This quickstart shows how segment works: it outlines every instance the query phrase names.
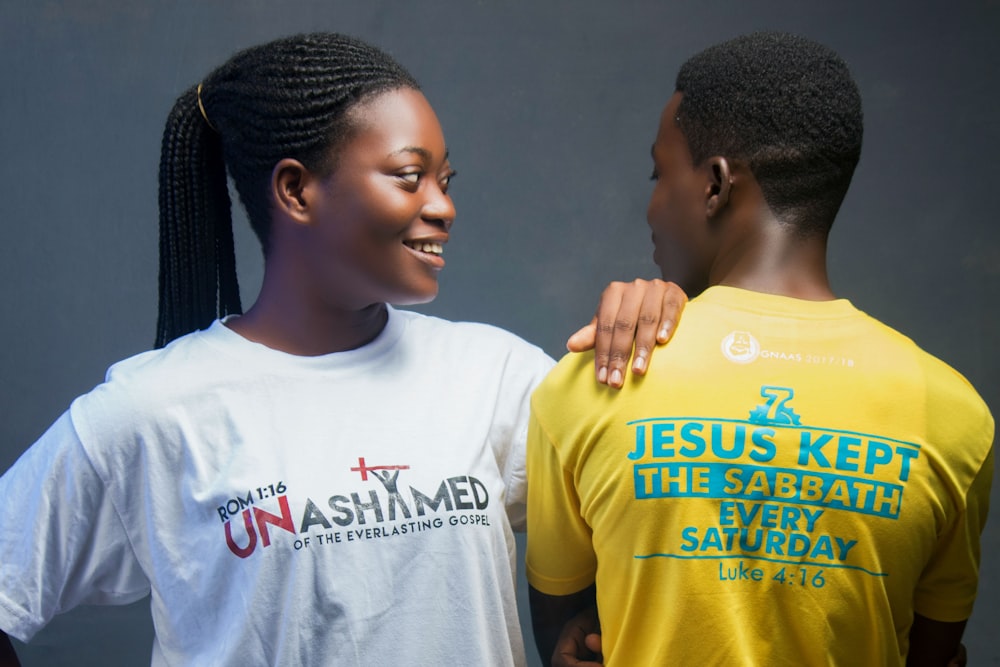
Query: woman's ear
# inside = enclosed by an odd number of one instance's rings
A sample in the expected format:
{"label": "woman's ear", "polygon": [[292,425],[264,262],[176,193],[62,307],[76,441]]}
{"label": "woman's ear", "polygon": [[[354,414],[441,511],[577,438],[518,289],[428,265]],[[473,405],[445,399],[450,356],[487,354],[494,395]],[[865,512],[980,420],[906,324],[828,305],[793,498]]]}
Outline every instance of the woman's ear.
{"label": "woman's ear", "polygon": [[706,215],[709,218],[715,217],[724,210],[729,203],[732,181],[732,175],[730,165],[727,159],[721,156],[716,156],[708,159],[706,165],[709,177],[709,184],[707,188]]}
{"label": "woman's ear", "polygon": [[309,189],[315,181],[313,174],[299,161],[291,158],[285,158],[278,162],[272,171],[271,182],[271,192],[276,211],[301,224],[310,224],[310,196]]}

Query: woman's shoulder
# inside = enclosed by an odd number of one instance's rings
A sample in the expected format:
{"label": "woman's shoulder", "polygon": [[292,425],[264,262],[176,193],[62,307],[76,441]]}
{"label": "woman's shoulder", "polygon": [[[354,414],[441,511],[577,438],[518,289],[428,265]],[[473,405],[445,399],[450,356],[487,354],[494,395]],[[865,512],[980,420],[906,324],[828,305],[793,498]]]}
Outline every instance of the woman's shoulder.
{"label": "woman's shoulder", "polygon": [[188,369],[203,368],[205,364],[219,358],[224,339],[218,336],[215,328],[222,325],[217,322],[205,329],[193,332],[172,341],[163,348],[144,351],[116,362],[109,367],[104,381],[141,381],[145,379],[157,381],[165,375],[172,376],[184,372]]}
{"label": "woman's shoulder", "polygon": [[219,362],[224,355],[217,344],[211,342],[211,327],[203,331],[197,331],[177,339],[163,348],[144,351],[116,362],[108,368],[103,381],[85,394],[77,398],[73,405],[74,413],[78,414],[82,409],[93,410],[102,409],[114,413],[136,413],[154,411],[160,406],[174,402],[178,396],[195,394],[204,384],[218,382],[220,369],[226,366]]}
{"label": "woman's shoulder", "polygon": [[443,343],[456,350],[478,349],[482,354],[491,351],[509,354],[521,354],[532,357],[542,358],[550,365],[556,363],[539,347],[531,343],[514,333],[495,325],[480,322],[466,321],[455,321],[412,311],[396,310],[395,313],[406,320],[409,338],[417,344],[439,344]]}

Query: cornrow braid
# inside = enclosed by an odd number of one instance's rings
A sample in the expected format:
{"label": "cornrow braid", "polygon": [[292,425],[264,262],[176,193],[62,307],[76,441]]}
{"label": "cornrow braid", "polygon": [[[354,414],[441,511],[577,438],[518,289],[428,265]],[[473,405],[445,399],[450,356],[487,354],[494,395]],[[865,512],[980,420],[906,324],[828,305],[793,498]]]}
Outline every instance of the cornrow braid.
{"label": "cornrow braid", "polygon": [[161,149],[160,180],[160,295],[156,347],[161,347],[177,337],[209,325],[215,318],[242,312],[235,264],[230,201],[226,179],[227,169],[263,250],[267,255],[271,221],[270,178],[275,163],[292,157],[322,177],[336,168],[336,153],[354,130],[349,110],[367,97],[403,87],[420,89],[413,77],[387,54],[360,40],[334,33],[318,33],[285,38],[244,50],[205,78],[199,92],[195,86],[179,97],[167,119]]}
{"label": "cornrow braid", "polygon": [[241,313],[231,220],[231,207],[220,138],[207,124],[198,107],[196,88],[191,88],[178,99],[169,115],[162,141],[159,179],[160,235],[159,306],[156,346],[161,347],[176,337],[206,326],[218,316]]}

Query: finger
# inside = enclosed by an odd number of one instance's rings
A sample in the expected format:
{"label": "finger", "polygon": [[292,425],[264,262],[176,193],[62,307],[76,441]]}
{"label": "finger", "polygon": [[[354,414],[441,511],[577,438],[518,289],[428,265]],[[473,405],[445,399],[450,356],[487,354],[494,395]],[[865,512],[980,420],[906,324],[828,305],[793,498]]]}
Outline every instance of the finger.
{"label": "finger", "polygon": [[[634,341],[634,354],[632,362],[632,372],[637,375],[643,375],[648,367],[648,361],[653,349],[658,341],[659,335],[664,327],[664,310],[669,308],[667,304],[667,296],[669,292],[668,283],[661,280],[648,281],[648,286],[643,295],[637,319]],[[672,308],[669,313],[670,317],[676,309]]]}
{"label": "finger", "polygon": [[602,293],[595,317],[596,326],[594,347],[595,367],[598,382],[608,384],[611,378],[610,370],[612,342],[616,332],[616,323],[621,306],[623,295],[625,291],[625,284],[615,281],[608,285]]}
{"label": "finger", "polygon": [[589,633],[584,639],[584,643],[588,650],[589,650],[595,654],[600,654],[602,650],[602,643],[601,634],[597,633]]}
{"label": "finger", "polygon": [[571,667],[592,664],[585,661],[594,657],[593,653],[586,648],[585,641],[585,631],[577,625],[568,630],[564,629],[557,642],[551,658],[551,667]]}
{"label": "finger", "polygon": [[571,335],[567,341],[566,345],[568,352],[583,352],[588,351],[594,348],[596,335],[597,323],[596,315],[588,325],[581,328]]}
{"label": "finger", "polygon": [[[645,296],[651,288],[651,282],[638,279],[624,286],[617,312],[613,314],[613,324],[611,328],[608,368],[608,385],[618,389],[623,385],[627,368],[633,353],[637,324]],[[602,317],[599,312],[598,317],[600,324]],[[599,325],[598,333],[600,337],[601,328]]]}
{"label": "finger", "polygon": [[657,331],[656,339],[659,344],[667,343],[672,336],[680,319],[683,310],[688,300],[686,293],[674,282],[664,282],[665,290],[662,297],[662,307],[660,313],[660,325]]}
{"label": "finger", "polygon": [[948,667],[966,667],[967,663],[967,650],[964,643],[960,643],[957,653],[948,663]]}

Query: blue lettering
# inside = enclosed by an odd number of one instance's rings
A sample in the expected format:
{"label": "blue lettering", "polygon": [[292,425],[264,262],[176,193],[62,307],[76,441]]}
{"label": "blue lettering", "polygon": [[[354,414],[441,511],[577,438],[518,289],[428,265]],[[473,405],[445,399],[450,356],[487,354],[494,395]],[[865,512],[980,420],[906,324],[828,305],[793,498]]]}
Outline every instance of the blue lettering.
{"label": "blue lettering", "polygon": [[814,459],[817,465],[824,468],[832,467],[825,456],[820,450],[832,440],[833,436],[829,434],[822,434],[816,441],[812,441],[813,433],[809,431],[803,431],[800,436],[800,447],[799,451],[798,464],[805,466],[809,465],[810,457]]}
{"label": "blue lettering", "polygon": [[738,512],[743,525],[750,525],[761,508],[761,503],[752,503],[749,511],[746,510],[747,503],[739,503],[737,506]]}
{"label": "blue lettering", "polygon": [[798,533],[793,533],[789,535],[788,546],[788,556],[796,557],[800,557],[809,552],[810,541],[808,536]]}
{"label": "blue lettering", "polygon": [[820,535],[817,539],[809,557],[814,558],[821,556],[832,560],[834,557],[832,541],[829,535]]}
{"label": "blue lettering", "polygon": [[697,527],[692,526],[682,529],[682,538],[684,542],[680,547],[682,551],[690,552],[698,550],[699,541],[697,535],[698,531]]}
{"label": "blue lettering", "polygon": [[645,452],[645,436],[646,430],[644,425],[638,424],[635,429],[635,450],[627,455],[630,460],[638,460],[642,458]]}
{"label": "blue lettering", "polygon": [[861,439],[853,437],[845,437],[841,436],[838,443],[836,468],[840,470],[857,471],[858,467],[856,461],[860,454]]}
{"label": "blue lettering", "polygon": [[759,551],[762,545],[764,531],[760,529],[754,529],[755,541],[751,544],[747,538],[750,531],[746,528],[742,528],[740,536],[740,548],[745,552],[754,552]]}
{"label": "blue lettering", "polygon": [[778,505],[766,504],[762,506],[761,519],[761,526],[767,528],[776,528],[778,525],[777,521],[778,509]]}
{"label": "blue lettering", "polygon": [[778,555],[784,555],[782,548],[785,540],[784,534],[776,531],[768,531],[765,549],[767,553],[774,553]]}
{"label": "blue lettering", "polygon": [[847,541],[837,537],[835,538],[839,551],[839,560],[843,561],[847,559],[849,551],[857,544],[857,540],[853,540]]}
{"label": "blue lettering", "polygon": [[718,550],[722,550],[723,546],[720,533],[718,529],[714,527],[706,529],[705,537],[702,543],[702,549],[705,550],[712,548]]}
{"label": "blue lettering", "polygon": [[723,428],[724,424],[712,424],[711,432],[712,436],[712,451],[714,455],[721,459],[735,459],[740,457],[743,453],[745,446],[746,434],[744,425],[736,425],[732,445],[729,449],[725,447],[725,440]]}
{"label": "blue lettering", "polygon": [[699,457],[703,455],[706,449],[706,441],[700,434],[703,430],[703,424],[695,422],[690,422],[681,427],[681,439],[689,444],[681,447],[680,451],[686,456],[692,458]]}
{"label": "blue lettering", "polygon": [[907,481],[909,476],[910,462],[912,459],[916,459],[919,455],[919,450],[917,449],[901,447],[897,447],[896,452],[902,456],[900,475],[899,477],[900,481]]}
{"label": "blue lettering", "polygon": [[864,470],[865,474],[872,474],[878,465],[884,465],[890,463],[893,457],[893,451],[890,445],[886,443],[874,440],[870,440],[868,444],[866,460]]}
{"label": "blue lettering", "polygon": [[724,526],[734,525],[733,511],[737,503],[730,501],[722,501],[720,504],[720,524]]}
{"label": "blue lettering", "polygon": [[767,462],[773,459],[776,453],[776,448],[774,443],[771,439],[775,434],[774,429],[768,428],[757,428],[752,431],[752,442],[755,448],[760,451],[751,452],[750,457],[756,461],[761,462]]}
{"label": "blue lettering", "polygon": [[672,434],[674,430],[674,425],[671,421],[652,424],[652,455],[654,458],[669,457],[674,457],[674,448],[665,446],[673,443],[674,439]]}

